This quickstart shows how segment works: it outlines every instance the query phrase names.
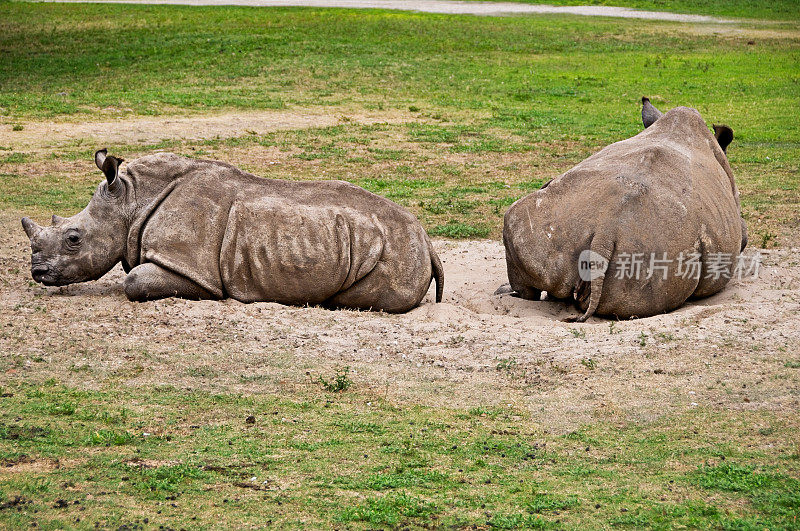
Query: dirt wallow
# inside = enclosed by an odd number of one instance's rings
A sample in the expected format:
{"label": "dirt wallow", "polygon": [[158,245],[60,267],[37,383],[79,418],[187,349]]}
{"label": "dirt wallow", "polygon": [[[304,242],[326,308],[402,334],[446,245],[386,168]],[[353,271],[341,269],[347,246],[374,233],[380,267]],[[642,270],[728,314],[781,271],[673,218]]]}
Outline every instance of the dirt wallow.
{"label": "dirt wallow", "polygon": [[626,421],[645,420],[695,407],[778,410],[798,407],[796,358],[800,345],[800,254],[797,249],[760,250],[763,263],[757,277],[736,280],[714,297],[692,301],[673,312],[625,322],[594,318],[581,325],[561,322],[576,310],[560,302],[535,302],[491,294],[505,278],[505,259],[500,241],[434,241],[444,264],[447,283],[443,304],[432,303],[432,288],[422,306],[403,315],[284,306],[272,303],[243,304],[233,301],[192,301],[169,299],[146,303],[127,302],[122,287],[123,272],[119,266],[98,281],[58,288],[44,288],[30,280],[28,242],[15,214],[0,217],[0,238],[6,251],[0,259],[1,300],[0,305],[0,368],[4,380],[42,381],[48,378],[83,387],[166,385],[233,393],[282,393],[319,388],[317,379],[349,366],[355,389],[399,402],[467,407],[512,405],[530,410],[547,428],[559,431],[598,419]]}

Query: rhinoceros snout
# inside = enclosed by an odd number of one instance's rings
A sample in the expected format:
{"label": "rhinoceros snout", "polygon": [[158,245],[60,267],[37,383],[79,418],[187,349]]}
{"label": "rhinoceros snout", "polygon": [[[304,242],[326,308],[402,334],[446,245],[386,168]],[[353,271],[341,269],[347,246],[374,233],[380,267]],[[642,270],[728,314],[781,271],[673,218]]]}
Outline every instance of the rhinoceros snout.
{"label": "rhinoceros snout", "polygon": [[33,265],[31,269],[31,273],[33,278],[36,282],[42,282],[44,277],[50,272],[50,267],[46,265],[42,264],[43,265]]}

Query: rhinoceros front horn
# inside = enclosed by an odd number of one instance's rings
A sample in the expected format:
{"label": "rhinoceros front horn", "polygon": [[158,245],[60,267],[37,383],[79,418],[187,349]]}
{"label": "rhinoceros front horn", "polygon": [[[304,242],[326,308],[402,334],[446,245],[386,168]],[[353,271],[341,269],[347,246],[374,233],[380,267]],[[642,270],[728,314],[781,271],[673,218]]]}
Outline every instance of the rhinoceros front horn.
{"label": "rhinoceros front horn", "polygon": [[27,236],[31,239],[43,229],[28,217],[24,217],[20,220],[25,231]]}

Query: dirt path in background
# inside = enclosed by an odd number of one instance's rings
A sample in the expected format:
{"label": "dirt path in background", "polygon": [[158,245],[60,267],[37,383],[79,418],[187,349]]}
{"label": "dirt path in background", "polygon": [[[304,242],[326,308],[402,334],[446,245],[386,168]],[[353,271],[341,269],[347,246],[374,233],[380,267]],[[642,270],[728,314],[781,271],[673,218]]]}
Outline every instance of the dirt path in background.
{"label": "dirt path in background", "polygon": [[[738,21],[702,15],[695,15],[656,11],[647,11],[621,7],[586,5],[588,6],[554,6],[543,4],[529,4],[505,2],[483,2],[436,0],[87,0],[94,3],[127,3],[205,6],[228,5],[263,7],[312,7],[366,9],[372,8],[446,14],[462,14],[487,16],[545,14],[566,14],[584,16],[598,16],[684,22],[717,23],[734,23]],[[60,2],[85,1],[85,0],[55,0]]]}
{"label": "dirt path in background", "polygon": [[16,215],[0,214],[0,290],[0,382],[11,380],[39,381],[49,378],[84,387],[169,385],[225,393],[265,393],[321,392],[313,376],[330,377],[337,368],[351,367],[356,389],[397,402],[466,407],[510,404],[531,411],[545,428],[561,431],[601,419],[616,422],[647,420],[693,407],[795,411],[800,407],[800,253],[798,249],[764,251],[764,265],[758,280],[734,283],[714,297],[689,304],[672,313],[639,320],[618,322],[594,318],[582,325],[561,322],[576,311],[558,302],[534,302],[491,294],[506,279],[502,244],[492,241],[435,241],[446,271],[444,303],[429,302],[405,315],[289,307],[271,303],[197,302],[174,299],[141,304],[127,302],[121,289],[122,270],[117,268],[99,281],[59,288],[44,288],[29,281],[29,246]]}
{"label": "dirt path in background", "polygon": [[[435,0],[43,0],[65,3],[73,2],[159,4],[202,6],[229,5],[260,7],[306,7],[368,9],[373,8],[447,14],[486,16],[557,14],[650,20],[687,23],[679,26],[671,25],[665,28],[652,28],[653,30],[667,33],[676,32],[724,37],[744,37],[757,39],[800,38],[800,31],[794,26],[788,27],[792,22],[742,19],[726,19],[709,16],[645,10],[608,6],[554,6],[543,4],[526,4],[520,3]],[[783,29],[763,29],[739,26],[743,24],[780,24]]]}
{"label": "dirt path in background", "polygon": [[[150,144],[165,140],[196,140],[220,138],[233,138],[249,134],[263,134],[274,131],[333,126],[344,122],[368,125],[378,123],[401,123],[419,119],[412,116],[390,111],[352,112],[327,108],[316,110],[274,111],[246,111],[212,115],[182,117],[177,115],[154,118],[136,118],[124,117],[119,119],[94,122],[19,122],[0,124],[0,145],[14,150],[31,151],[47,150],[83,142],[90,146],[118,144]],[[14,131],[14,125],[23,126],[21,130]]]}

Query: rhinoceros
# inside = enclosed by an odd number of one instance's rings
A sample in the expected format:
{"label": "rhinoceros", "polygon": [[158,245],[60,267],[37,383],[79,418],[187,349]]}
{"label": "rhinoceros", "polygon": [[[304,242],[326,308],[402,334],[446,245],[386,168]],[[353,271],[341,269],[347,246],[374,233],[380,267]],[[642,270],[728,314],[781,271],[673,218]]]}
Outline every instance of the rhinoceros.
{"label": "rhinoceros", "polygon": [[741,218],[739,196],[725,151],[734,134],[728,126],[715,126],[716,136],[712,135],[697,110],[677,106],[663,115],[644,98],[643,121],[645,130],[631,138],[610,145],[513,204],[505,214],[503,234],[509,283],[497,292],[510,292],[525,299],[540,300],[543,290],[551,298],[573,300],[584,313],[573,320],[582,322],[594,314],[619,318],[644,317],[673,310],[692,297],[706,297],[725,287],[747,242],[746,222]]}
{"label": "rhinoceros", "polygon": [[395,203],[344,181],[296,182],[260,178],[222,162],[192,159],[164,152],[136,159],[120,169],[121,160],[100,149],[95,155],[96,166],[106,175],[85,210],[69,218],[52,217],[52,226],[42,227],[25,217],[21,221],[32,247],[31,273],[35,281],[56,286],[98,279],[120,261],[127,274],[123,291],[132,302],[176,296],[191,299],[220,299],[229,297],[243,302],[270,301],[294,305],[312,305],[403,312],[419,305],[435,278],[437,303],[442,299],[443,268],[424,229],[413,215]]}

